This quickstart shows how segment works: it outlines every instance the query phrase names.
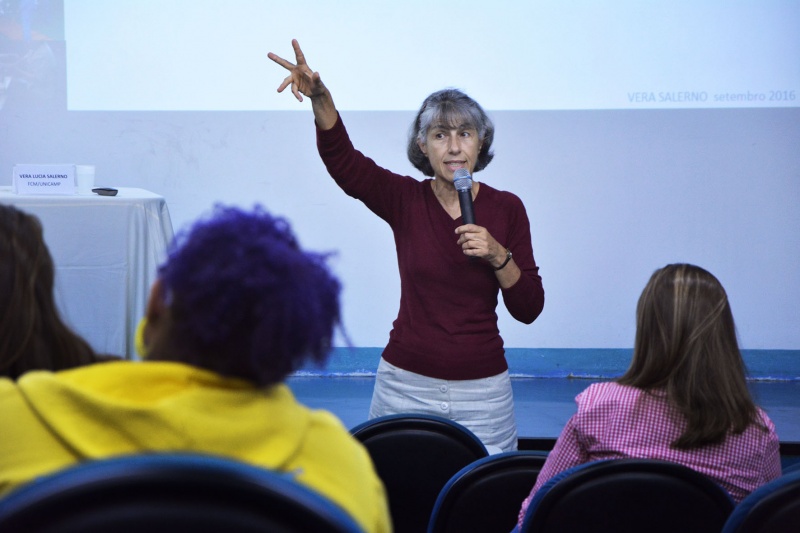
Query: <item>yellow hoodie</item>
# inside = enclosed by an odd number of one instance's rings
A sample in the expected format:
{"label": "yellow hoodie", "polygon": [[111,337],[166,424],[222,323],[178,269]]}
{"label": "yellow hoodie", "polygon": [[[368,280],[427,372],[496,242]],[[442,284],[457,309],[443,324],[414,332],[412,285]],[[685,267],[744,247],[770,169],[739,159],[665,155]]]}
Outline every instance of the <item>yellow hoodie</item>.
{"label": "yellow hoodie", "polygon": [[385,492],[366,451],[334,415],[325,411],[310,409],[298,403],[285,384],[259,389],[242,380],[230,379],[181,363],[120,361],[99,364],[56,373],[42,371],[25,373],[17,382],[0,378],[0,496],[32,479],[85,460],[142,452],[187,451],[217,454],[275,470],[295,473],[296,480],[333,500],[350,513],[367,532],[390,532],[391,526]]}

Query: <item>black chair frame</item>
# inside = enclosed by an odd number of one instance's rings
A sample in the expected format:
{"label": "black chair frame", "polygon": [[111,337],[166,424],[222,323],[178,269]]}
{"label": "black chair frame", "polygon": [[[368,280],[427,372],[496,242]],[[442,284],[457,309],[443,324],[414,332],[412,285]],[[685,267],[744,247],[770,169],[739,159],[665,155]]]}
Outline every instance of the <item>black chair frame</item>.
{"label": "black chair frame", "polygon": [[652,533],[672,533],[678,531],[719,532],[733,509],[734,502],[727,492],[709,478],[685,466],[671,462],[643,459],[613,459],[584,464],[565,471],[552,478],[539,489],[530,504],[521,528],[522,533],[546,533],[558,531],[614,531],[620,533],[637,533],[641,531]]}
{"label": "black chair frame", "polygon": [[435,502],[442,488],[456,472],[465,466],[488,455],[486,448],[474,434],[462,425],[448,419],[431,415],[417,414],[399,414],[372,419],[351,429],[351,434],[365,446],[373,461],[378,475],[384,483],[386,490],[395,533],[419,533],[425,531]]}

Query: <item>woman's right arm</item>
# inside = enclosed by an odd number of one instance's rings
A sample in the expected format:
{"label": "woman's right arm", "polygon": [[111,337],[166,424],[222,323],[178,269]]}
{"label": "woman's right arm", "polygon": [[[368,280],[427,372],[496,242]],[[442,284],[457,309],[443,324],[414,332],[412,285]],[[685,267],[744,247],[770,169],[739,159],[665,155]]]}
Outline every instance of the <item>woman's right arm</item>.
{"label": "woman's right arm", "polygon": [[318,149],[329,173],[343,190],[349,195],[360,200],[371,210],[380,217],[390,223],[405,212],[402,205],[404,196],[400,189],[405,188],[416,181],[411,178],[401,177],[379,166],[354,148],[341,121],[331,95],[326,86],[322,83],[319,73],[310,70],[297,40],[293,40],[292,44],[296,58],[296,65],[272,53],[267,54],[269,58],[290,72],[278,88],[278,92],[283,92],[288,86],[297,99],[302,102],[304,96],[311,99],[314,116],[318,128],[325,131],[318,132]]}
{"label": "woman's right arm", "polygon": [[289,71],[289,75],[285,78],[277,90],[282,93],[289,85],[292,92],[299,101],[303,102],[303,96],[310,98],[312,103],[312,109],[317,125],[324,130],[328,130],[334,126],[339,117],[330,92],[321,80],[320,73],[311,70],[307,63],[297,40],[293,38],[292,43],[296,58],[296,65],[272,53],[268,53],[269,58]]}

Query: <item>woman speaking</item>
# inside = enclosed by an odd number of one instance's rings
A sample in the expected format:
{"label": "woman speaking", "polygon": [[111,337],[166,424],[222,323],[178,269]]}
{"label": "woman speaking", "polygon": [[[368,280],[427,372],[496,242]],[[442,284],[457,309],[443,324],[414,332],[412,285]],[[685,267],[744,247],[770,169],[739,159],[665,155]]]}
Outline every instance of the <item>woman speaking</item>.
{"label": "woman speaking", "polygon": [[474,212],[475,223],[465,223],[454,178],[456,174],[471,176],[492,161],[493,124],[479,104],[457,89],[447,89],[431,94],[423,103],[415,119],[407,146],[409,161],[428,178],[420,180],[385,170],[354,148],[332,98],[319,73],[311,70],[296,39],[292,41],[296,64],[271,53],[269,58],[290,72],[277,89],[280,93],[289,87],[297,99],[310,98],[317,129],[317,148],[329,173],[344,192],[357,199],[390,225],[394,236],[401,283],[400,307],[379,364],[369,418],[400,413],[428,413],[451,419],[471,429],[492,452],[517,449],[517,437],[512,390],[496,310],[500,291],[505,306],[515,319],[530,325],[542,311],[545,293],[533,255],[529,221],[524,206],[517,196],[468,179],[465,199]]}

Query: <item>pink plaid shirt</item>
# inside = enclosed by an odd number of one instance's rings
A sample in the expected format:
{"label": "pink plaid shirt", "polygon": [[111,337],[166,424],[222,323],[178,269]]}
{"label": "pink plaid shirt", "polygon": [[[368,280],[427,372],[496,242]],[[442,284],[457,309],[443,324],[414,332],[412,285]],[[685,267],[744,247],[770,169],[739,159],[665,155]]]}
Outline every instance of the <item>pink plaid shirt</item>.
{"label": "pink plaid shirt", "polygon": [[530,494],[523,503],[519,516],[520,525],[527,508],[536,491],[549,479],[563,470],[591,461],[629,457],[665,460],[682,464],[706,475],[726,489],[737,503],[759,486],[781,475],[779,443],[773,423],[760,408],[759,414],[767,432],[754,425],[738,435],[729,435],[723,443],[690,450],[672,449],[670,445],[683,431],[685,424],[683,416],[667,402],[665,394],[649,394],[642,390],[612,382],[594,383],[576,397],[577,412],[567,423],[545,463]]}

